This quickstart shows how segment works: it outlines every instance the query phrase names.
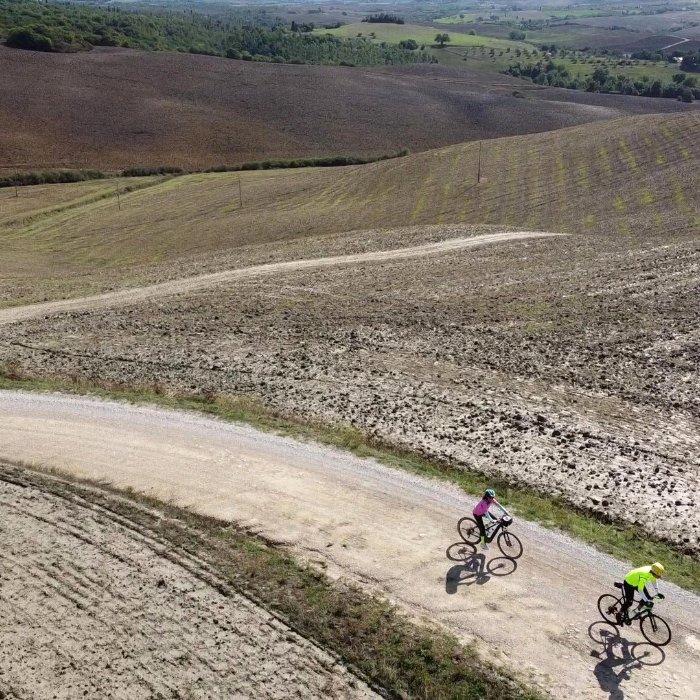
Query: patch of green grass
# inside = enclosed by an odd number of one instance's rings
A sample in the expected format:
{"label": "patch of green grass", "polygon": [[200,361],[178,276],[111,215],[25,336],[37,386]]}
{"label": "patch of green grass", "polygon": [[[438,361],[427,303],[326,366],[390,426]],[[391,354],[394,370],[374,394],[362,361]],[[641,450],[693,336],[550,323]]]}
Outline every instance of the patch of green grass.
{"label": "patch of green grass", "polygon": [[[423,45],[430,46],[434,44],[436,35],[443,32],[431,27],[410,24],[357,23],[348,24],[332,30],[324,29],[314,30],[320,34],[330,34],[334,36],[345,38],[354,38],[360,34],[364,37],[379,42],[386,42],[392,44],[397,44],[401,41],[411,39]],[[477,35],[473,35],[456,32],[448,33],[450,37],[449,45],[461,47],[484,46],[497,49],[518,48],[531,48],[526,43]]]}
{"label": "patch of green grass", "polygon": [[666,564],[669,580],[684,588],[700,593],[700,563],[692,557],[681,553],[669,544],[654,540],[647,534],[632,527],[606,521],[586,511],[578,510],[559,499],[521,487],[515,487],[503,479],[426,458],[414,451],[397,447],[376,439],[353,427],[308,422],[271,411],[259,401],[248,396],[208,394],[202,395],[167,393],[161,386],[129,387],[118,385],[99,385],[78,379],[72,382],[64,380],[27,377],[13,365],[0,366],[0,389],[14,389],[40,391],[58,391],[156,405],[167,408],[192,410],[234,422],[243,422],[263,431],[316,442],[348,451],[361,458],[373,458],[385,465],[425,476],[453,482],[469,494],[481,494],[488,487],[496,488],[503,499],[521,518],[537,522],[545,527],[560,530],[617,558],[638,565],[658,560]]}
{"label": "patch of green grass", "polygon": [[650,206],[654,204],[655,200],[653,195],[648,189],[644,189],[641,193],[640,197],[642,205],[646,206]]}
{"label": "patch of green grass", "polygon": [[130,490],[120,490],[100,482],[79,479],[58,473],[58,477],[30,469],[0,465],[4,479],[72,499],[76,496],[134,524],[168,546],[168,552],[185,552],[205,561],[217,578],[211,582],[223,596],[230,596],[235,591],[271,612],[298,633],[339,657],[348,667],[386,696],[393,698],[478,700],[487,696],[496,700],[539,700],[541,695],[525,687],[504,669],[497,669],[481,659],[472,648],[461,645],[455,637],[436,627],[415,624],[388,602],[374,597],[343,581],[334,581],[317,569],[296,561],[287,551],[224,521],[201,515]]}
{"label": "patch of green grass", "polygon": [[2,224],[7,227],[18,224],[28,225],[42,219],[74,209],[80,208],[107,199],[117,199],[117,192],[121,196],[157,185],[171,178],[171,176],[157,177],[142,177],[134,178],[130,181],[119,178],[104,181],[105,187],[94,193],[81,197],[50,207],[24,213],[11,220],[7,220]]}

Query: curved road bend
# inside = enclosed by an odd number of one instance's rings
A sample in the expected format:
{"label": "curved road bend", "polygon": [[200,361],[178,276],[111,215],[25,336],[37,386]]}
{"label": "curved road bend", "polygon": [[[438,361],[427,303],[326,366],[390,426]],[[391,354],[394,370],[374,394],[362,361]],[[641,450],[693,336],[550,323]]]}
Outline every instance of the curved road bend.
{"label": "curved road bend", "polygon": [[[186,413],[131,406],[88,398],[0,391],[0,458],[57,467],[85,477],[104,479],[194,507],[207,514],[237,521],[287,545],[310,560],[326,562],[331,573],[358,579],[414,613],[443,623],[465,641],[476,637],[482,650],[525,674],[559,698],[700,698],[697,672],[700,667],[700,599],[670,584],[664,586],[668,598],[661,606],[674,631],[674,640],[662,653],[645,643],[637,628],[625,628],[624,637],[631,643],[604,646],[589,637],[589,626],[599,620],[595,600],[623,574],[627,566],[572,539],[520,520],[514,527],[526,545],[514,571],[493,545],[485,559],[473,558],[468,566],[445,558],[446,548],[457,540],[455,523],[474,501],[451,486],[398,471],[327,448],[261,433],[245,426],[234,425]],[[476,577],[472,568],[486,565],[487,574]],[[598,622],[591,629],[599,635],[605,627]]]}

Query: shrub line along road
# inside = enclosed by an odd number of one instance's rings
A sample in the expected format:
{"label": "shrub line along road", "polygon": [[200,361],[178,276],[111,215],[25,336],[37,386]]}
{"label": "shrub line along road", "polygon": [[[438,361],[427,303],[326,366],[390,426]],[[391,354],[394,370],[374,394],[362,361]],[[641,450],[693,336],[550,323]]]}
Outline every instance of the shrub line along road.
{"label": "shrub line along road", "polygon": [[[333,575],[343,575],[366,585],[416,614],[442,623],[464,640],[475,638],[481,651],[517,670],[556,697],[604,698],[628,696],[637,698],[700,697],[694,675],[700,663],[700,599],[668,583],[660,612],[671,623],[675,640],[662,652],[645,643],[637,628],[626,628],[623,643],[599,619],[595,603],[600,592],[614,592],[612,582],[623,575],[627,565],[558,533],[518,520],[515,531],[525,543],[525,553],[515,567],[493,546],[489,552],[447,559],[445,550],[458,540],[455,523],[475,502],[453,486],[398,471],[321,446],[306,444],[187,413],[131,406],[87,398],[0,391],[0,458],[44,465],[142,490],[193,507],[208,515],[234,520],[286,545],[309,560],[323,563]],[[0,324],[66,311],[90,310],[188,292],[257,275],[348,263],[378,261],[444,252],[492,242],[545,235],[541,233],[509,232],[388,251],[257,266],[85,298],[1,310]]]}
{"label": "shrub line along road", "polygon": [[565,235],[538,231],[510,231],[449,240],[397,249],[265,264],[238,269],[228,270],[160,283],[143,287],[138,287],[86,297],[46,302],[0,310],[0,325],[28,320],[50,314],[96,310],[149,301],[163,297],[200,291],[230,282],[261,276],[348,264],[389,261],[449,252],[489,244],[513,240]]}
{"label": "shrub line along road", "polygon": [[[441,622],[465,641],[476,637],[482,650],[527,675],[557,697],[609,698],[617,687],[634,698],[699,698],[695,673],[700,663],[700,599],[670,584],[663,585],[667,598],[659,609],[672,626],[675,637],[663,654],[644,642],[637,628],[625,628],[624,635],[631,645],[599,644],[600,634],[614,628],[600,624],[588,628],[599,619],[595,601],[624,573],[627,565],[567,537],[516,518],[515,529],[526,549],[515,570],[494,546],[466,562],[446,559],[445,550],[458,540],[455,523],[475,502],[455,487],[399,471],[322,446],[307,444],[184,412],[130,406],[88,398],[6,391],[0,393],[0,459],[53,466],[83,476],[129,486],[194,508],[206,514],[235,521],[283,543],[309,560],[326,563],[332,575],[344,575],[368,585],[417,615]],[[486,571],[483,576],[474,573],[480,567]]]}

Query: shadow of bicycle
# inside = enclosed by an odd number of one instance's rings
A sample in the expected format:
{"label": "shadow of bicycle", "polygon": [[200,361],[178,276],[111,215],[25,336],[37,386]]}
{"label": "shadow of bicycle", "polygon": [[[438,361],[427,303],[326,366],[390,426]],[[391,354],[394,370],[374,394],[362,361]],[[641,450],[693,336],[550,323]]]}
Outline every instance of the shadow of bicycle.
{"label": "shadow of bicycle", "polygon": [[656,666],[662,664],[665,659],[665,653],[663,649],[654,646],[646,642],[640,643],[631,642],[621,637],[616,626],[604,621],[598,621],[591,624],[588,629],[588,635],[601,648],[591,650],[591,656],[599,660],[593,671],[601,689],[609,694],[609,700],[624,700],[625,696],[622,684],[630,679],[633,670],[640,670],[646,666]]}
{"label": "shadow of bicycle", "polygon": [[484,554],[478,553],[475,546],[462,542],[451,544],[447,549],[446,555],[449,560],[459,563],[451,567],[446,574],[445,582],[446,592],[453,595],[460,586],[482,585],[488,582],[492,576],[506,576],[511,574],[518,568],[515,560],[500,556],[487,561]]}

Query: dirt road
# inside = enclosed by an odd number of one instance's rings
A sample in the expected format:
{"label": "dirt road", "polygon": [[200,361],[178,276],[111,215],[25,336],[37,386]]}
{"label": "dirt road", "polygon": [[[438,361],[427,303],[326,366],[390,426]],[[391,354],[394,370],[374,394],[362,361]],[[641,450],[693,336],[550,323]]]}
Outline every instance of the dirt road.
{"label": "dirt road", "polygon": [[410,247],[397,249],[265,264],[174,280],[144,287],[136,287],[92,296],[0,309],[0,326],[53,314],[110,308],[181,294],[194,292],[240,280],[289,272],[342,265],[405,259],[449,252],[484,245],[514,240],[565,235],[561,234],[533,231],[510,231],[448,240]]}
{"label": "dirt road", "polygon": [[185,414],[65,396],[0,392],[0,457],[59,467],[84,476],[106,479],[194,507],[206,513],[240,522],[286,544],[308,559],[325,563],[333,574],[353,577],[418,615],[440,621],[465,640],[476,638],[481,649],[517,669],[558,698],[699,698],[695,672],[700,661],[700,607],[698,598],[667,584],[663,613],[673,627],[675,639],[663,652],[646,644],[636,628],[625,628],[622,641],[613,634],[614,629],[597,621],[596,598],[624,573],[625,565],[558,534],[519,520],[515,527],[525,544],[525,553],[516,566],[494,549],[471,556],[450,548],[455,561],[446,557],[446,549],[457,540],[455,523],[474,501],[450,486],[393,470],[329,449],[263,434],[251,429]]}

